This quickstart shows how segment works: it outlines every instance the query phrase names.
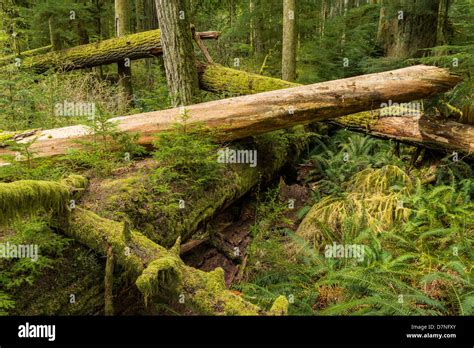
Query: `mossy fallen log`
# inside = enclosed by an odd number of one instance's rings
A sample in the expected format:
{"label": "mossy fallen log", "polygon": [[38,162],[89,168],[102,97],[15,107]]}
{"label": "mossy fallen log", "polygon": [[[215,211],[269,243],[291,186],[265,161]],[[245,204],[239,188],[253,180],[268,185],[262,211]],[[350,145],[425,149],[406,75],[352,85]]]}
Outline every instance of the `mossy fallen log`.
{"label": "mossy fallen log", "polygon": [[9,183],[0,183],[0,224],[5,224],[17,218],[34,214],[39,210],[50,212],[60,215],[65,215],[67,212],[69,200],[73,192],[86,186],[86,181],[83,177],[76,175],[72,175],[59,182],[44,181],[36,180],[22,180]]}
{"label": "mossy fallen log", "polygon": [[47,45],[49,46],[40,47],[35,49],[29,50],[22,52],[19,54],[14,54],[3,57],[0,58],[0,66],[2,66],[10,64],[14,64],[16,59],[18,58],[23,59],[27,57],[31,57],[47,53],[51,51],[52,45]]}
{"label": "mossy fallen log", "polygon": [[[43,73],[51,69],[55,70],[66,71],[87,68],[114,63],[127,59],[131,60],[140,59],[156,56],[162,54],[161,37],[160,30],[157,29],[109,39],[95,43],[87,44],[39,55],[25,56],[20,65],[20,69],[31,70],[37,73]],[[199,32],[195,34],[202,39],[215,39],[219,36],[219,32]],[[4,68],[17,68],[13,65]]]}
{"label": "mossy fallen log", "polygon": [[[189,118],[188,127],[202,126],[208,131],[212,130],[217,141],[230,141],[264,133],[279,129],[290,128],[296,125],[331,119],[341,116],[377,108],[390,100],[394,102],[404,102],[429,97],[449,89],[460,81],[460,77],[440,68],[420,65],[407,68],[303,86],[289,88],[197,104],[186,107]],[[176,122],[183,114],[182,107],[165,110],[114,118],[109,121],[118,123],[118,129],[127,132],[140,132],[140,144],[151,144],[154,134],[172,130]],[[73,126],[41,131],[34,135],[38,138],[30,148],[38,156],[51,156],[65,153],[69,148],[78,146],[76,141],[91,138],[91,128],[84,126]],[[0,155],[12,152],[0,149]],[[21,140],[27,142],[32,137]]]}
{"label": "mossy fallen log", "polygon": [[[67,208],[67,214],[58,217],[58,225],[66,235],[102,255],[112,255],[115,262],[123,267],[128,277],[134,280],[138,289],[143,295],[146,302],[159,300],[161,296],[174,303],[180,303],[185,308],[190,308],[198,314],[219,315],[253,315],[266,314],[261,309],[226,289],[223,270],[218,268],[211,272],[204,272],[184,264],[180,257],[180,237],[171,249],[167,249],[157,244],[135,230],[128,229],[125,224],[103,218],[90,211],[77,206]],[[11,211],[16,208],[19,214],[26,212],[31,213],[37,209],[50,209],[55,208],[55,212],[61,211],[71,191],[83,190],[88,180],[80,176],[71,176],[59,182],[25,180],[2,185],[0,189],[2,193],[1,212],[8,206],[7,199],[14,200],[17,204],[9,208],[8,213],[3,213],[6,218],[14,215]],[[111,307],[109,290],[107,306]],[[27,198],[32,203],[26,203]],[[109,278],[111,265],[109,264]]]}
{"label": "mossy fallen log", "polygon": [[[111,248],[116,262],[124,268],[129,278],[134,279],[137,287],[142,293],[147,302],[152,301],[162,294],[172,302],[179,303],[185,308],[192,308],[197,314],[218,315],[255,315],[266,314],[260,308],[248,302],[241,297],[226,289],[223,270],[218,268],[211,272],[205,272],[185,265],[179,256],[180,237],[176,242],[175,246],[169,250],[155,243],[140,233],[134,230],[130,231],[130,238],[127,242],[123,234],[124,224],[103,218],[90,211],[80,208],[76,208],[71,215],[71,219],[66,232],[68,236],[101,254],[106,255],[109,248]],[[278,298],[278,308],[285,308],[285,298]],[[277,314],[285,314],[284,310]]]}
{"label": "mossy fallen log", "polygon": [[[259,182],[263,183],[273,178],[284,165],[296,161],[309,143],[311,134],[301,126],[284,131],[277,131],[259,136],[242,144],[236,144],[228,145],[233,149],[256,152],[256,166],[252,167],[247,163],[222,165],[224,168],[222,174],[223,180],[209,187],[200,187],[195,190],[180,192],[163,193],[163,189],[157,189],[157,184],[152,177],[154,172],[160,164],[151,160],[144,168],[107,179],[97,180],[94,184],[94,188],[86,192],[82,198],[81,205],[107,218],[118,221],[130,220],[133,226],[154,241],[169,248],[179,236],[185,242],[201,227],[219,211],[227,207],[247,193]],[[169,197],[173,195],[179,194],[179,198]],[[183,205],[178,204],[182,197]]]}

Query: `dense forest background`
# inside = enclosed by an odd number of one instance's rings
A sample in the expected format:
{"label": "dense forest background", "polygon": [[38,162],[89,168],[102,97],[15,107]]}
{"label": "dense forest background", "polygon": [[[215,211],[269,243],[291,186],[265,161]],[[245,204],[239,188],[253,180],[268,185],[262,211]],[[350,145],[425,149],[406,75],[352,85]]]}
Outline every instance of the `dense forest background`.
{"label": "dense forest background", "polygon": [[[474,315],[474,292],[472,267],[474,238],[472,156],[455,152],[431,150],[363,135],[332,125],[320,123],[298,144],[298,133],[271,132],[255,140],[263,153],[278,153],[286,159],[296,155],[285,148],[295,144],[301,160],[286,165],[270,184],[259,183],[241,204],[239,215],[251,210],[250,218],[230,232],[245,230],[245,257],[230,255],[211,238],[210,244],[228,257],[224,268],[235,270],[227,264],[235,260],[240,268],[226,284],[238,296],[266,310],[283,294],[289,314]],[[47,53],[160,28],[155,0],[0,0],[0,146],[9,146],[27,160],[0,167],[0,181],[7,184],[20,180],[60,180],[70,174],[83,174],[101,181],[87,198],[90,208],[115,221],[131,220],[130,224],[151,238],[160,224],[179,230],[176,202],[204,197],[217,187],[234,184],[212,158],[218,147],[209,139],[186,132],[186,112],[176,132],[157,138],[153,152],[137,144],[137,137],[119,132],[106,119],[230,97],[232,92],[213,93],[196,88],[192,101],[177,97],[166,74],[167,55],[61,72],[53,65],[41,72],[22,69],[23,63]],[[305,85],[421,64],[440,66],[464,77],[453,89],[423,103],[437,118],[474,126],[473,94],[474,0],[183,0],[189,9],[183,14],[198,32],[218,31],[219,39],[203,41],[214,62],[230,68]],[[105,259],[58,233],[49,212],[12,221],[5,210],[0,216],[0,222],[8,222],[0,232],[0,241],[39,243],[43,252],[38,260],[0,260],[0,314],[101,314],[113,311],[102,306],[104,285],[96,282],[104,277]],[[9,143],[12,136],[29,130],[54,128],[86,123],[93,128],[97,139],[83,151],[74,150],[59,159],[36,159],[28,144]],[[116,314],[187,314],[178,301],[153,307],[131,304],[135,294],[117,268],[114,286]],[[325,258],[324,244],[363,244],[366,248],[364,261]],[[85,115],[60,116],[57,107],[66,103],[93,103],[96,113],[94,121]],[[113,180],[132,168],[152,169],[151,175]],[[154,241],[171,248],[176,238],[157,236]],[[213,264],[204,266],[188,255],[187,263],[211,272]],[[202,63],[207,62],[206,51],[195,49],[193,56]],[[156,168],[146,164],[151,158],[162,166]],[[298,196],[296,206],[288,204],[288,199]],[[9,199],[0,188],[0,201]],[[109,196],[98,194],[102,188]]]}

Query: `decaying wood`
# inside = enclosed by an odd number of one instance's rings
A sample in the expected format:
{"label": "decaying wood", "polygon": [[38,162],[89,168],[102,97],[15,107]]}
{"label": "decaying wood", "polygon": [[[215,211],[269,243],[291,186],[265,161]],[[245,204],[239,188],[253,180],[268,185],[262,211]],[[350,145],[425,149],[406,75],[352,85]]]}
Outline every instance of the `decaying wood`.
{"label": "decaying wood", "polygon": [[148,303],[159,299],[161,295],[166,294],[166,298],[175,303],[182,305],[183,309],[190,308],[200,314],[217,315],[253,315],[266,314],[260,308],[227,290],[225,286],[223,270],[218,268],[211,272],[205,272],[185,265],[179,256],[179,250],[180,238],[172,249],[167,249],[155,243],[137,231],[131,231],[130,241],[126,242],[123,236],[123,224],[115,221],[105,219],[91,212],[77,207],[71,215],[69,227],[66,231],[67,235],[82,244],[101,254],[106,256],[109,245],[114,254],[116,262],[124,268],[131,279],[135,279],[136,285],[143,295]]}
{"label": "decaying wood", "polygon": [[[450,89],[460,81],[460,77],[444,69],[431,66],[418,65],[413,67],[302,86],[192,105],[186,108],[189,117],[188,124],[191,128],[199,124],[213,131],[217,141],[229,141],[302,124],[325,120],[362,111],[376,109],[390,100],[394,102],[405,102],[423,98],[427,98]],[[117,122],[119,130],[127,132],[140,132],[140,144],[151,144],[155,133],[171,130],[184,111],[183,107],[145,113],[114,118],[110,122]],[[30,148],[39,156],[51,156],[65,153],[70,147],[77,147],[74,141],[90,138],[91,130],[86,126],[74,126],[42,131],[35,135],[38,139]],[[0,154],[9,153],[4,148]]]}

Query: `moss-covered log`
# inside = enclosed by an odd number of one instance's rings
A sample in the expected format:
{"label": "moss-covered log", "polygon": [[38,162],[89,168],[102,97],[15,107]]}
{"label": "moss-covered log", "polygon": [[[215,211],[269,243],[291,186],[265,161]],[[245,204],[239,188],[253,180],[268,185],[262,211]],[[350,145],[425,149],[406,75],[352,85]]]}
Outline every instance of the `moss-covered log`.
{"label": "moss-covered log", "polygon": [[[160,30],[152,30],[110,39],[98,42],[74,47],[41,55],[26,56],[22,61],[20,67],[23,69],[30,69],[38,73],[42,73],[51,69],[65,71],[80,69],[113,63],[127,59],[133,60],[156,56],[162,53],[161,39]],[[219,36],[219,32],[198,32],[200,39],[215,39]]]}
{"label": "moss-covered log", "polygon": [[[77,207],[73,212],[66,234],[100,254],[106,255],[110,246],[115,257],[116,262],[124,268],[131,279],[135,279],[136,285],[144,296],[147,302],[153,301],[165,294],[170,301],[179,303],[185,308],[191,308],[198,314],[219,315],[254,315],[265,314],[261,309],[226,289],[223,270],[218,268],[211,272],[205,272],[185,265],[179,256],[179,237],[175,246],[169,250],[155,243],[137,231],[130,231],[130,240],[126,241],[123,233],[124,224],[103,218],[89,211]],[[279,307],[285,308],[285,299],[279,298]]]}
{"label": "moss-covered log", "polygon": [[86,186],[86,181],[83,177],[76,175],[72,175],[65,179],[57,182],[34,180],[22,180],[9,183],[0,183],[0,224],[4,224],[17,218],[27,215],[31,215],[41,210],[61,215],[66,215],[70,198],[73,192]]}
{"label": "moss-covered log", "polygon": [[49,46],[40,47],[35,49],[29,50],[22,52],[19,54],[14,54],[3,57],[0,58],[0,66],[2,66],[15,63],[16,58],[25,59],[23,58],[31,57],[47,53],[51,51],[52,45],[47,45]]}
{"label": "moss-covered log", "polygon": [[[170,247],[179,236],[184,241],[189,239],[192,235],[219,211],[228,206],[244,195],[260,182],[268,181],[285,165],[298,158],[308,144],[310,133],[305,131],[302,127],[296,127],[287,131],[278,131],[262,135],[244,144],[233,144],[232,148],[246,150],[255,151],[257,155],[255,167],[245,164],[228,164],[222,172],[223,179],[219,182],[208,187],[201,186],[197,189],[179,192],[164,193],[162,189],[157,189],[157,184],[152,178],[152,174],[159,164],[151,160],[144,168],[107,179],[94,182],[93,188],[87,191],[82,198],[81,205],[107,218],[118,221],[130,220],[134,226],[149,238],[163,246]],[[182,197],[184,205],[180,206],[179,201]]]}
{"label": "moss-covered log", "polygon": [[[213,130],[217,141],[228,141],[238,139],[292,126],[330,119],[340,116],[373,109],[390,100],[394,102],[405,102],[422,98],[426,98],[447,90],[460,82],[460,77],[444,69],[430,66],[419,65],[407,68],[303,86],[197,104],[187,107],[189,127],[200,125]],[[145,113],[111,119],[112,122],[117,122],[120,130],[128,132],[140,132],[140,144],[150,144],[155,133],[171,130],[184,111],[181,107],[165,110]],[[70,148],[77,145],[77,140],[89,138],[91,130],[85,126],[72,126],[62,128],[42,131],[35,135],[37,139],[30,149],[40,156],[50,156],[64,153]],[[9,152],[0,148],[0,155]]]}

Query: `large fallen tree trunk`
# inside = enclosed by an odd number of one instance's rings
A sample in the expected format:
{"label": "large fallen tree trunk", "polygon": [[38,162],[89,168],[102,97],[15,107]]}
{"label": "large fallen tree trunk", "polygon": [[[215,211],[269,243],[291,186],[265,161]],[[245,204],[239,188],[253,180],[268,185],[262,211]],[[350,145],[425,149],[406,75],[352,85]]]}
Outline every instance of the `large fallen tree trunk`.
{"label": "large fallen tree trunk", "polygon": [[[162,54],[160,29],[157,30],[147,31],[110,39],[95,43],[78,46],[63,50],[51,52],[42,55],[26,56],[21,63],[20,67],[23,69],[30,69],[38,73],[42,73],[51,69],[56,70],[66,71],[86,68],[113,63],[127,59],[131,60],[151,57]],[[218,39],[219,33],[217,32],[196,32],[200,39]]]}
{"label": "large fallen tree trunk", "polygon": [[[393,139],[414,145],[446,151],[457,151],[467,154],[474,154],[474,126],[461,123],[446,119],[429,117],[425,115],[412,115],[400,112],[398,116],[381,116],[380,110],[374,110],[340,117],[330,120],[334,124],[356,131],[387,139]],[[286,88],[293,86],[301,86],[299,84],[228,68],[217,65],[211,65],[200,68],[201,73],[200,78],[201,88],[215,93],[234,95],[244,95]]]}
{"label": "large fallen tree trunk", "polygon": [[[460,81],[460,77],[440,68],[420,65],[407,68],[303,86],[197,104],[185,108],[190,118],[187,122],[190,127],[198,125],[213,129],[216,140],[227,141],[238,139],[292,126],[330,119],[345,115],[378,108],[382,103],[393,102],[403,102],[430,97],[438,93],[446,91]],[[139,114],[111,119],[118,122],[118,129],[128,132],[140,132],[140,144],[150,144],[155,133],[172,130],[174,125],[183,113],[182,107],[166,110]],[[74,126],[42,131],[21,141],[26,141],[37,138],[31,149],[39,156],[50,156],[64,153],[71,147],[78,146],[75,141],[91,138],[91,129],[85,126]],[[0,150],[0,155],[8,152],[8,150]]]}
{"label": "large fallen tree trunk", "polygon": [[[191,238],[199,229],[213,237],[212,228],[206,228],[206,222],[212,219],[216,212],[221,211],[243,196],[259,183],[263,184],[274,178],[284,165],[295,163],[309,143],[311,133],[304,131],[303,127],[294,127],[293,129],[265,134],[243,144],[234,144],[228,149],[255,153],[254,165],[247,163],[222,164],[222,169],[219,173],[221,180],[211,185],[197,185],[197,188],[188,190],[194,183],[190,182],[173,189],[171,195],[157,188],[159,185],[152,175],[161,164],[149,158],[141,167],[110,178],[95,180],[88,191],[83,196],[81,205],[103,217],[118,221],[126,219],[150,239],[166,247],[170,247],[179,236],[183,242]],[[179,198],[183,198],[183,206],[179,205]]]}
{"label": "large fallen tree trunk", "polygon": [[[165,300],[174,304],[179,303],[183,308],[192,309],[198,314],[219,315],[251,315],[266,314],[261,309],[226,289],[223,270],[218,268],[211,272],[204,272],[184,264],[180,257],[180,237],[171,249],[167,249],[155,243],[139,232],[131,229],[125,224],[103,218],[88,210],[75,206],[71,209],[65,209],[70,203],[70,198],[80,196],[76,193],[86,188],[87,182],[85,178],[75,175],[58,182],[26,180],[0,185],[0,211],[2,212],[0,224],[16,219],[20,216],[36,213],[41,210],[54,213],[60,230],[78,242],[103,255],[111,252],[115,261],[124,268],[127,276],[133,280],[147,302]],[[285,298],[280,296],[268,314],[277,314],[275,311],[288,304]]]}
{"label": "large fallen tree trunk", "polygon": [[457,122],[447,119],[430,117],[423,114],[416,116],[411,115],[389,116],[380,116],[380,111],[376,110],[372,112],[364,112],[352,115],[344,116],[330,122],[349,129],[385,139],[391,139],[410,144],[438,150],[449,151],[458,151],[470,156],[474,155],[474,126]]}

